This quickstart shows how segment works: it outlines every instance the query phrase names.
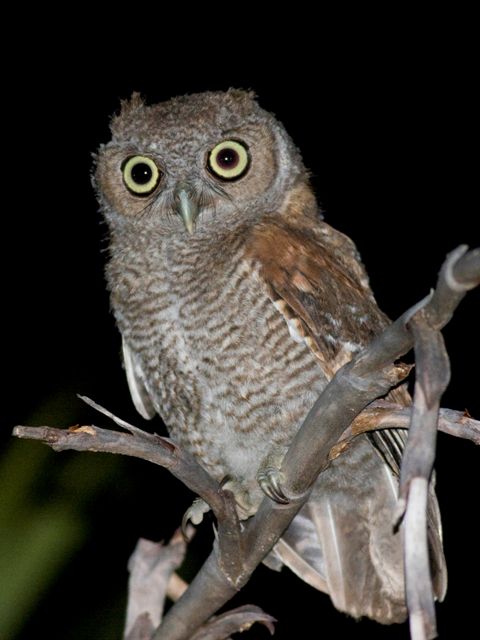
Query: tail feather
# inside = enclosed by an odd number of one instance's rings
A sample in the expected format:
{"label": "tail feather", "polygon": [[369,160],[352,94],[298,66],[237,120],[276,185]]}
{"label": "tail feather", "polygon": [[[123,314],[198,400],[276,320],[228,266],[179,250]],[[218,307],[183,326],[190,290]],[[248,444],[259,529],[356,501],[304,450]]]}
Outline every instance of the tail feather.
{"label": "tail feather", "polygon": [[287,530],[264,561],[271,568],[279,571],[283,565],[287,566],[305,582],[320,591],[328,594],[328,587],[325,578],[325,570],[323,558],[323,551],[319,546],[317,532],[310,513],[308,503],[295,518]]}
{"label": "tail feather", "polygon": [[325,558],[325,575],[329,592],[336,607],[343,611],[348,609],[348,576],[344,570],[344,563],[349,550],[345,546],[345,532],[341,530],[339,518],[334,506],[329,498],[327,497],[312,505],[311,512],[316,526],[318,538]]}
{"label": "tail feather", "polygon": [[435,473],[430,486],[430,495],[427,510],[427,529],[430,553],[430,562],[434,593],[437,600],[442,601],[446,595],[448,579],[446,563],[443,550],[443,540],[440,511],[434,490],[435,480]]}
{"label": "tail feather", "polygon": [[278,558],[306,583],[320,591],[328,593],[328,586],[326,581],[322,574],[316,570],[314,566],[303,558],[293,546],[289,545],[282,537],[275,547],[275,553]]}
{"label": "tail feather", "polygon": [[[407,614],[405,601],[403,556],[400,533],[393,533],[393,516],[397,501],[398,483],[396,476],[380,456],[375,455],[372,444],[367,438],[360,437],[352,444],[347,456],[340,456],[319,478],[314,486],[308,502],[299,513],[274,549],[275,556],[305,581],[321,591],[327,592],[337,608],[357,618],[367,616],[383,623],[403,622]],[[429,535],[435,593],[441,600],[446,590],[446,573],[443,555],[438,507],[432,487],[429,509]]]}

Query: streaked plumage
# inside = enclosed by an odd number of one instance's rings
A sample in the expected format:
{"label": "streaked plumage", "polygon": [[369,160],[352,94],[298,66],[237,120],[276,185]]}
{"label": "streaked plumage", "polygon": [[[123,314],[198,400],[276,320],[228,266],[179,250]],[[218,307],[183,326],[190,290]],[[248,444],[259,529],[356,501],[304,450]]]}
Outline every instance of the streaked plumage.
{"label": "streaked plumage", "polygon": [[[107,274],[113,309],[123,338],[125,366],[134,403],[145,418],[160,413],[172,437],[196,456],[204,467],[219,481],[228,475],[240,483],[244,509],[253,514],[263,496],[256,475],[271,451],[284,452],[306,414],[330,378],[388,322],[376,304],[353,242],[324,222],[313,195],[300,156],[280,123],[259,107],[250,94],[233,90],[225,93],[204,93],[148,107],[135,95],[112,122],[113,140],[99,150],[96,180],[102,210],[110,228],[110,257]],[[310,584],[329,593],[336,607],[355,616],[366,615],[382,622],[396,622],[406,618],[400,537],[392,532],[393,511],[396,504],[398,465],[404,438],[403,433],[385,431],[371,437],[362,436],[319,477],[310,499],[267,561],[272,567],[284,562]],[[438,597],[443,597],[446,581],[438,511],[432,489],[430,520],[432,563]],[[249,155],[237,180],[228,182],[213,169],[229,174],[239,143]],[[138,159],[141,172],[138,184],[150,194],[132,192],[124,171],[127,158],[133,167]],[[233,141],[218,161],[211,154],[224,141]],[[410,401],[405,389],[394,390],[393,397],[402,404]],[[158,184],[148,171],[152,160],[159,171]]]}

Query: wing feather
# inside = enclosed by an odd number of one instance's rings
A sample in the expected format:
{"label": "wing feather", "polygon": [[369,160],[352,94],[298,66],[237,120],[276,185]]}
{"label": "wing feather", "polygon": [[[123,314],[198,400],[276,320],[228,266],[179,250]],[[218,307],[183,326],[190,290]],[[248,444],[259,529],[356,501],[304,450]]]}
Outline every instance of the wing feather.
{"label": "wing feather", "polygon": [[151,419],[155,416],[156,411],[144,382],[144,378],[141,368],[124,338],[122,344],[123,356],[127,380],[132,400],[137,410],[144,419]]}
{"label": "wing feather", "polygon": [[265,220],[255,227],[248,242],[247,255],[257,265],[260,275],[267,287],[268,295],[285,319],[291,331],[295,330],[297,336],[304,339],[319,361],[326,376],[330,379],[340,367],[365,345],[388,323],[387,317],[379,310],[368,284],[368,278],[353,244],[347,237],[322,222],[316,221],[299,229],[291,226],[281,219]]}

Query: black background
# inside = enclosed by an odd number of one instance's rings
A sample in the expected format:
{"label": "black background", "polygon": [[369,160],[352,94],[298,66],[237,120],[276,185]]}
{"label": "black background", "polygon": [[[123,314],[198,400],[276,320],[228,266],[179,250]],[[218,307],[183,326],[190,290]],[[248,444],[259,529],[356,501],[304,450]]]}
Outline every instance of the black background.
{"label": "black background", "polygon": [[[306,14],[298,22],[252,30],[249,22],[235,35],[228,23],[222,30],[194,28],[195,37],[183,33],[181,18],[161,23],[170,36],[168,43],[151,30],[142,42],[141,24],[135,22],[105,50],[104,25],[76,37],[67,30],[43,32],[38,41],[20,40],[16,50],[29,51],[25,62],[18,62],[12,50],[4,77],[8,115],[4,117],[3,182],[4,194],[2,272],[4,293],[4,399],[2,403],[1,442],[6,451],[12,425],[31,421],[56,425],[94,422],[106,425],[74,396],[77,392],[89,395],[123,417],[144,426],[131,405],[119,357],[119,337],[114,326],[103,281],[105,234],[90,183],[91,153],[109,138],[108,121],[122,99],[139,89],[151,103],[179,94],[233,86],[254,89],[263,107],[276,113],[301,149],[328,222],[351,236],[359,246],[380,305],[393,318],[428,293],[446,253],[461,243],[478,246],[478,104],[473,59],[468,37],[446,20],[440,29],[425,22],[419,31],[409,25],[394,34],[390,19],[384,18],[382,33],[350,30],[319,21],[309,34],[303,32],[312,18]],[[164,540],[172,534],[192,496],[164,471],[135,460],[107,461],[107,456],[52,454],[31,499],[48,503],[54,476],[77,456],[78,471],[64,498],[80,502],[89,535],[25,618],[22,640],[38,634],[53,638],[116,637],[100,630],[108,619],[120,629],[125,593],[127,560],[138,536]],[[475,623],[478,603],[478,454],[473,445],[440,434],[438,446],[438,494],[443,515],[450,584],[445,603],[438,607],[439,628],[444,639]],[[305,637],[408,638],[407,626],[386,628],[369,622],[354,622],[334,610],[327,597],[314,592],[287,571],[277,575],[261,567],[235,603],[257,603],[279,620],[276,638],[302,637],[297,625],[306,625]],[[478,385],[480,295],[476,291],[467,297],[444,332],[452,364],[452,382],[441,404],[480,416]],[[212,534],[209,523],[199,529],[187,573],[195,569],[208,552]],[[81,497],[84,488],[98,473],[103,481],[87,500]],[[252,629],[249,638],[269,636],[263,629]],[[24,443],[26,453],[42,445]],[[293,31],[303,44],[290,40]]]}

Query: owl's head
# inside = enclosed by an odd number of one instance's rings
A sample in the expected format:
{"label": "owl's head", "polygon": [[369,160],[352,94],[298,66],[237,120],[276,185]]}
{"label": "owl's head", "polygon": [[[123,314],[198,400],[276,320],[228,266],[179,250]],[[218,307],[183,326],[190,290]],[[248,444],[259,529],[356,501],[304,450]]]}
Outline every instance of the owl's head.
{"label": "owl's head", "polygon": [[232,227],[262,214],[275,211],[283,202],[287,193],[299,179],[306,179],[306,173],[299,154],[282,125],[270,114],[259,107],[252,93],[236,90],[224,92],[208,92],[177,98],[155,105],[146,105],[137,94],[122,104],[121,112],[111,120],[112,140],[100,148],[97,158],[95,181],[104,214],[111,225],[126,225],[166,234],[177,233],[208,233],[219,227]]}

